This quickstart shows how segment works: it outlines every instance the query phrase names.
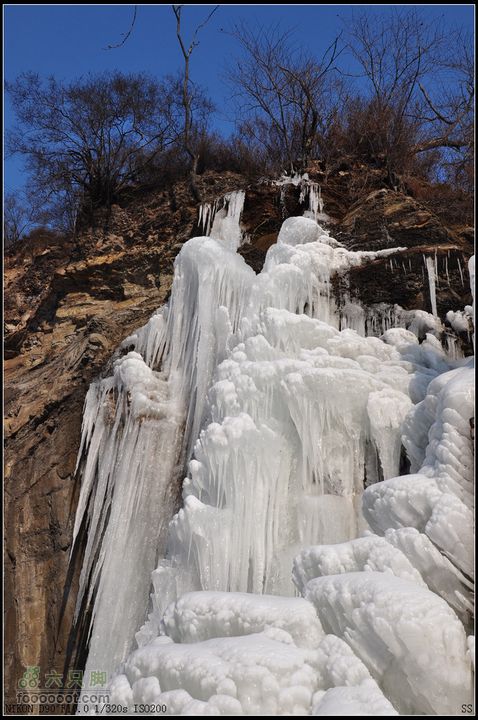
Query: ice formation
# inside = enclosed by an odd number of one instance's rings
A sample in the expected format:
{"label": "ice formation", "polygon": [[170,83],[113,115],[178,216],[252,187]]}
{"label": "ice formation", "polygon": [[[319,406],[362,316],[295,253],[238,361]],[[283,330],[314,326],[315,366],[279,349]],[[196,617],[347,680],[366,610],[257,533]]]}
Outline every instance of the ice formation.
{"label": "ice formation", "polygon": [[[131,638],[146,612],[151,570],[164,543],[168,520],[174,509],[174,477],[180,446],[182,415],[174,396],[174,385],[168,385],[160,373],[153,372],[138,352],[131,352],[116,362],[113,377],[92,384],[86,398],[81,455],[84,448],[88,449],[74,531],[74,538],[79,534],[81,523],[86,522],[89,530],[84,555],[77,609],[93,604],[87,673],[100,667],[110,674],[131,646]],[[153,462],[154,457],[161,457],[160,467]],[[105,632],[109,640],[105,644]]]}
{"label": "ice formation", "polygon": [[340,708],[343,704],[355,714],[392,715],[397,714],[392,705],[385,697],[365,666],[354,654],[345,642],[334,636],[324,636],[313,648],[307,649],[297,646],[287,632],[270,628],[260,633],[217,638],[190,643],[174,643],[166,636],[159,637],[133,653],[124,665],[123,672],[114,679],[110,687],[114,702],[129,707],[141,702],[167,706],[166,715],[295,715],[324,714],[330,703]]}
{"label": "ice formation", "polygon": [[470,662],[467,656],[466,634],[463,626],[453,611],[441,598],[416,584],[385,572],[346,572],[312,580],[307,584],[306,597],[314,603],[326,631],[345,639],[353,651],[364,663],[394,707],[402,714],[434,714],[441,715],[456,714],[464,699],[472,697],[472,676]]}
{"label": "ice formation", "polygon": [[245,190],[238,190],[227,194],[218,202],[201,204],[199,211],[199,219],[198,224],[205,236],[209,236],[222,242],[228,245],[235,250],[242,244],[243,238],[243,233],[240,226],[240,221],[243,209],[245,198]]}
{"label": "ice formation", "polygon": [[303,202],[307,196],[309,208],[304,213],[304,217],[309,217],[316,221],[326,222],[330,220],[329,216],[324,212],[324,202],[322,197],[320,184],[310,181],[307,176],[302,182],[302,187],[300,201]]}
{"label": "ice formation", "polygon": [[249,593],[207,592],[202,591],[184,594],[167,608],[161,621],[161,631],[176,642],[194,642],[224,636],[240,636],[261,632],[268,628],[277,628],[287,632],[298,647],[315,648],[324,636],[324,632],[312,605],[303,598],[294,598],[275,595],[257,595]]}
{"label": "ice formation", "polygon": [[472,329],[472,320],[471,313],[464,311],[453,311],[451,310],[447,312],[446,317],[452,327],[456,332],[461,333],[465,332],[470,334]]}
{"label": "ice formation", "polygon": [[[330,286],[334,275],[376,258],[400,254],[400,247],[376,252],[349,252],[310,217],[287,218],[258,276],[235,251],[241,241],[242,194],[227,195],[222,207],[202,206],[199,225],[206,236],[190,239],[176,259],[171,301],[143,327],[124,341],[112,376],[92,385],[85,409],[82,447],[83,481],[75,532],[85,524],[89,533],[79,595],[94,605],[87,669],[117,671],[109,686],[112,701],[133,708],[135,703],[164,704],[169,715],[414,714],[456,714],[471,695],[472,554],[473,462],[469,420],[473,416],[471,363],[447,356],[438,338],[442,327],[432,299],[433,314],[409,311],[401,328],[382,324],[380,338],[367,333],[365,313],[351,303],[347,311],[338,307]],[[405,447],[412,475],[400,475]],[[177,494],[184,476],[181,507],[175,515]],[[435,272],[430,264],[430,297]]]}

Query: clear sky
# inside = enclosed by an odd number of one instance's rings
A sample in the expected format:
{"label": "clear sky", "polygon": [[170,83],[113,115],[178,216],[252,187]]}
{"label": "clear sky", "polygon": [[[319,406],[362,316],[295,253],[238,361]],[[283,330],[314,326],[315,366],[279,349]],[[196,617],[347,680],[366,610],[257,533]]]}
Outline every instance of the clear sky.
{"label": "clear sky", "polygon": [[[34,71],[43,76],[54,75],[59,79],[70,80],[86,74],[116,69],[125,72],[143,71],[160,76],[180,69],[182,60],[175,35],[175,19],[170,5],[139,5],[135,27],[128,41],[119,49],[105,49],[108,44],[118,43],[131,24],[134,5],[97,5],[4,5],[4,74],[6,80],[13,81],[20,72]],[[359,11],[365,10],[371,14],[385,12],[398,5],[226,5],[220,6],[208,24],[201,30],[199,47],[195,49],[191,64],[191,77],[204,87],[217,106],[218,111],[212,125],[227,135],[234,127],[227,107],[231,91],[224,79],[224,71],[229,61],[240,53],[237,44],[227,32],[236,22],[244,21],[254,27],[279,23],[283,29],[294,28],[297,40],[305,47],[320,56],[343,27],[343,22]],[[471,30],[474,25],[474,5],[442,5],[420,6],[426,18],[440,18],[445,27],[462,26]],[[183,12],[184,33],[187,40],[196,26],[206,18],[215,5],[185,5]],[[19,159],[7,159],[5,163],[5,184],[8,190],[20,188],[26,180]],[[6,97],[4,116],[6,129],[13,123],[13,115]]]}

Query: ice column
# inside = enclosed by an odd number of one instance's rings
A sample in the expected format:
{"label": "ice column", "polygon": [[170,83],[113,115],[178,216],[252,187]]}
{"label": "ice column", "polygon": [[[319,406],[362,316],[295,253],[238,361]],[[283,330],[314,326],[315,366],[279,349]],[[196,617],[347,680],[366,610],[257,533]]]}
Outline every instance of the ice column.
{"label": "ice column", "polygon": [[114,376],[93,384],[89,391],[84,412],[83,435],[79,458],[85,458],[82,485],[75,525],[75,539],[85,524],[87,532],[87,541],[82,568],[77,612],[93,605],[87,670],[96,669],[111,673],[124,658],[146,614],[151,576],[159,555],[163,554],[164,531],[176,508],[183,470],[204,420],[205,402],[215,368],[226,351],[226,338],[236,329],[254,272],[225,244],[209,238],[196,238],[186,243],[175,262],[175,274],[170,305],[152,317],[146,326],[124,341],[123,346],[136,348],[115,362]]}
{"label": "ice column", "polygon": [[81,492],[74,529],[74,539],[78,536],[81,525],[86,524],[87,538],[81,575],[77,609],[84,612],[92,605],[88,661],[86,665],[85,678],[94,670],[100,669],[110,675],[130,650],[134,635],[146,612],[151,573],[159,553],[164,550],[165,531],[174,509],[179,479],[174,471],[180,447],[183,414],[175,388],[167,383],[162,376],[149,368],[138,353],[132,351],[116,362],[113,377],[92,384],[87,396],[84,415],[81,455],[86,453]]}

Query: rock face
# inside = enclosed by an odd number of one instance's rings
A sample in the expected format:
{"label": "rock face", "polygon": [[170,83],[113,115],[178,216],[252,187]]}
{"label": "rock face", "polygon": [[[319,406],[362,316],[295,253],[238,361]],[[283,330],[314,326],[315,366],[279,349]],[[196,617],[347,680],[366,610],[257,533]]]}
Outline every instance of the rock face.
{"label": "rock face", "polygon": [[445,227],[436,215],[410,197],[391,190],[382,189],[371,193],[362,201],[355,204],[339,223],[335,236],[350,249],[378,249],[396,247],[407,247],[406,251],[352,270],[348,284],[350,295],[370,307],[383,303],[390,305],[398,304],[405,309],[421,309],[432,313],[425,257],[437,258],[434,262],[437,276],[436,295],[438,313],[442,320],[449,309],[458,310],[471,301],[466,263],[473,250],[468,234]]}
{"label": "rock face", "polygon": [[436,216],[413,199],[398,192],[383,188],[372,192],[362,200],[353,205],[340,222],[341,229],[354,238],[355,247],[365,246],[371,250],[379,249],[398,245],[413,247],[424,245],[449,243],[453,241],[453,235],[439,220]]}
{"label": "rock face", "polygon": [[[39,666],[41,684],[46,672],[81,669],[83,639],[71,633],[81,549],[70,564],[71,537],[78,492],[75,470],[84,398],[90,381],[108,371],[112,355],[121,340],[142,324],[167,299],[172,279],[173,261],[183,242],[198,232],[198,208],[191,199],[186,183],[179,183],[166,192],[135,193],[120,206],[114,206],[103,227],[88,230],[73,243],[52,242],[7,258],[5,267],[6,307],[6,402],[5,526],[6,534],[6,653],[7,701],[14,701],[19,679],[28,666]],[[367,305],[382,303],[430,311],[430,301],[423,257],[436,254],[438,271],[437,302],[439,314],[461,309],[471,300],[464,288],[468,285],[466,262],[472,251],[469,235],[444,226],[434,214],[406,195],[385,189],[374,192],[347,210],[337,200],[337,186],[322,186],[325,209],[335,220],[333,234],[348,247],[372,249],[404,245],[409,251],[353,270],[347,285],[338,277],[335,288],[339,299],[346,293]],[[284,218],[304,213],[298,186],[279,186],[265,182],[248,185],[241,225],[250,240],[239,251],[256,272],[261,269],[267,249],[274,243]],[[238,175],[205,173],[199,180],[204,199],[210,201],[234,189],[246,187],[247,181]]]}

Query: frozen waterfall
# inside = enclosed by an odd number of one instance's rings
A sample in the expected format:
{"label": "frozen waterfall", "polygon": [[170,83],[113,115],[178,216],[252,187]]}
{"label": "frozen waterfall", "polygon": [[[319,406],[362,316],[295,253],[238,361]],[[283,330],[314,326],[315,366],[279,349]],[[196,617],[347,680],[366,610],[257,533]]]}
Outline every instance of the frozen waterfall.
{"label": "frozen waterfall", "polygon": [[[85,408],[82,447],[83,478],[75,534],[84,522],[89,529],[79,597],[93,606],[87,671],[100,668],[111,676],[110,699],[133,713],[135,703],[165,705],[169,715],[412,714],[458,714],[462,703],[470,702],[472,671],[469,634],[472,608],[472,450],[469,421],[473,414],[473,373],[470,360],[452,360],[431,331],[421,343],[413,330],[438,319],[412,312],[408,328],[388,328],[379,339],[342,326],[331,287],[332,275],[402,250],[349,252],[309,217],[287,218],[258,276],[235,251],[241,241],[240,220],[244,195],[231,193],[221,209],[202,206],[199,222],[205,235],[186,242],[177,258],[170,303],[123,343],[112,376],[91,385]],[[413,474],[400,476],[404,446]],[[323,210],[317,190],[312,213]]]}

